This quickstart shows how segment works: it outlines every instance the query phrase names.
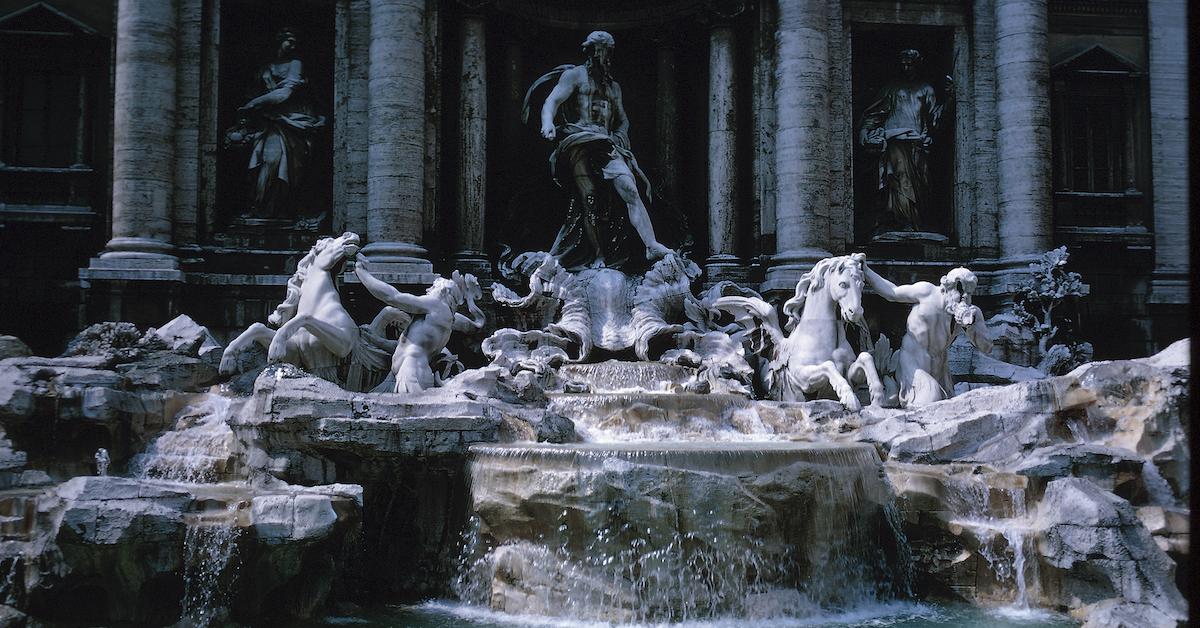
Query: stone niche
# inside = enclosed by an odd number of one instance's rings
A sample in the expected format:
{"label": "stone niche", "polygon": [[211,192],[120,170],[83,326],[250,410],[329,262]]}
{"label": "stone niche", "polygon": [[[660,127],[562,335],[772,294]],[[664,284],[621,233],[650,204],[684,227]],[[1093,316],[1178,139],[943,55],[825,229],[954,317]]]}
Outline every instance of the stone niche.
{"label": "stone niche", "polygon": [[[215,119],[207,131],[215,134],[215,204],[208,219],[214,243],[257,248],[297,249],[296,243],[311,240],[313,233],[331,230],[334,110],[335,20],[334,3],[317,0],[225,0],[207,35],[210,42],[219,42],[215,82],[211,99],[216,109],[209,112]],[[287,158],[296,161],[306,137],[309,147],[300,172],[292,171],[294,180],[278,211],[253,210],[256,186],[248,169],[255,141],[246,139],[239,145],[228,145],[228,131],[239,126],[239,108],[267,91],[263,79],[264,69],[275,60],[278,49],[277,34],[283,29],[291,30],[295,37],[294,57],[302,62],[304,84],[294,90],[292,98],[275,110],[292,116],[300,110],[325,120],[318,127],[288,139]],[[261,117],[250,115],[248,129],[261,128]]]}
{"label": "stone niche", "polygon": [[[555,146],[538,135],[540,109],[555,82],[551,81],[535,90],[529,102],[529,122],[521,122],[522,102],[528,89],[539,77],[561,64],[581,64],[586,60],[579,47],[589,31],[599,29],[610,31],[616,42],[612,66],[613,77],[620,85],[629,125],[630,144],[638,163],[650,181],[652,197],[646,205],[658,237],[671,248],[704,246],[707,134],[703,133],[707,114],[708,37],[704,25],[690,5],[676,20],[668,22],[667,12],[644,11],[627,20],[603,19],[602,11],[593,17],[584,6],[563,11],[573,17],[537,26],[536,36],[530,35],[530,11],[541,16],[540,5],[517,3],[503,3],[486,16],[488,85],[487,200],[488,254],[498,254],[505,245],[515,253],[550,249],[570,201],[570,195],[554,183],[548,158]],[[459,57],[461,18],[452,14],[443,17],[444,98],[452,119],[460,90],[456,66]],[[453,200],[459,170],[453,148],[443,148],[443,195]],[[444,123],[443,147],[455,147],[460,133],[456,119]]]}
{"label": "stone niche", "polygon": [[918,199],[919,231],[947,236],[953,242],[954,211],[953,188],[955,165],[955,117],[970,95],[967,77],[955,76],[954,31],[949,27],[884,24],[853,24],[851,28],[851,82],[853,117],[852,136],[854,220],[853,242],[865,244],[889,228],[880,225],[884,201],[880,187],[880,153],[863,147],[859,140],[859,130],[868,111],[887,89],[902,78],[900,52],[909,49],[919,50],[922,59],[915,67],[914,80],[932,86],[939,103],[947,102],[944,87],[948,75],[954,78],[958,102],[946,104],[940,125],[931,135],[933,142],[927,154],[929,175],[926,196]]}

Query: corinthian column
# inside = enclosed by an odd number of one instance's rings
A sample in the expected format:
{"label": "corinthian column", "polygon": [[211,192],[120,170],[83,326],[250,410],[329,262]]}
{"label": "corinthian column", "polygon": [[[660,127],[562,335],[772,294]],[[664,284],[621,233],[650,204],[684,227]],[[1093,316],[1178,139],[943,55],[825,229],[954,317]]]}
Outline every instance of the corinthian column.
{"label": "corinthian column", "polygon": [[764,285],[765,290],[791,290],[802,273],[811,268],[815,262],[832,254],[826,249],[829,238],[829,123],[828,116],[829,80],[829,55],[827,35],[828,2],[807,0],[779,0],[778,13],[776,85],[777,128],[775,151],[775,167],[777,184],[776,251]]}
{"label": "corinthian column", "polygon": [[[368,133],[369,137],[367,172],[368,201],[367,226],[369,244],[363,250],[379,270],[395,282],[408,282],[407,273],[431,273],[432,267],[420,242],[423,234],[425,95],[424,0],[370,0],[370,16]],[[423,280],[413,276],[412,282]]]}
{"label": "corinthian column", "polygon": [[1049,249],[1053,240],[1051,192],[1051,152],[1047,9],[1046,0],[995,0],[997,125],[998,205],[1001,254],[1006,260],[1023,267],[1030,259]]}
{"label": "corinthian column", "polygon": [[736,252],[736,206],[737,176],[735,155],[736,147],[736,107],[734,51],[734,31],[728,23],[718,21],[710,31],[709,68],[708,195],[708,229],[709,255],[705,266],[708,282],[724,280],[731,270],[741,268]]}
{"label": "corinthian column", "polygon": [[462,270],[480,275],[490,269],[484,250],[486,172],[487,90],[486,86],[485,23],[482,15],[473,12],[465,15],[462,24],[460,94],[459,119],[460,123],[458,201],[458,219],[455,247],[455,265]]}
{"label": "corinthian column", "polygon": [[175,143],[177,4],[172,0],[122,0],[118,3],[116,65],[114,94],[112,236],[103,253],[80,276],[86,279],[181,279],[178,260],[173,253],[171,211],[175,169],[174,150]]}

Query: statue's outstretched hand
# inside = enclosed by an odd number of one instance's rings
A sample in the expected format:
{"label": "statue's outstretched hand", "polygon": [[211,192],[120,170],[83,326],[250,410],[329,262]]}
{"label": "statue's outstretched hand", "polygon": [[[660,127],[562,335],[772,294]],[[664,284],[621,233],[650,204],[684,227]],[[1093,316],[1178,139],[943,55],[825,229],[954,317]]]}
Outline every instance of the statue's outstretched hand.
{"label": "statue's outstretched hand", "polygon": [[556,132],[555,126],[551,123],[547,123],[542,125],[540,132],[542,137],[548,140],[552,140],[555,138]]}
{"label": "statue's outstretched hand", "polygon": [[361,278],[363,273],[370,274],[370,264],[366,256],[360,252],[356,254],[355,261],[355,273]]}

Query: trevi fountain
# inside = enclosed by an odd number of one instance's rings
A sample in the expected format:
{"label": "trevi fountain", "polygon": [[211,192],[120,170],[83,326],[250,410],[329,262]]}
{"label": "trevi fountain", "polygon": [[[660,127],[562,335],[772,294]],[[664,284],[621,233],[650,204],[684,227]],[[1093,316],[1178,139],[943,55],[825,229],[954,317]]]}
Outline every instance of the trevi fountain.
{"label": "trevi fountain", "polygon": [[[658,240],[644,204],[644,178],[629,147],[620,95],[584,66],[562,66],[530,90],[530,126],[555,145],[551,167],[572,201],[553,248],[507,259],[502,281],[484,287],[474,275],[456,271],[413,293],[378,278],[357,234],[314,238],[270,316],[224,344],[185,314],[148,330],[117,321],[89,326],[57,357],[35,357],[13,336],[0,340],[0,621],[3,625],[726,626],[1175,626],[1185,619],[1189,549],[1188,341],[1142,359],[1086,362],[1059,376],[990,357],[1001,320],[975,306],[976,273],[947,266],[938,282],[894,283],[859,252],[813,263],[782,304],[730,280],[702,284],[700,266]],[[889,340],[866,322],[865,291],[909,308],[902,338]],[[372,320],[354,320],[341,301],[342,282],[353,279],[377,301]],[[596,31],[584,43],[590,63],[603,64],[613,37]],[[477,347],[487,361],[469,368],[448,347],[455,340]]]}

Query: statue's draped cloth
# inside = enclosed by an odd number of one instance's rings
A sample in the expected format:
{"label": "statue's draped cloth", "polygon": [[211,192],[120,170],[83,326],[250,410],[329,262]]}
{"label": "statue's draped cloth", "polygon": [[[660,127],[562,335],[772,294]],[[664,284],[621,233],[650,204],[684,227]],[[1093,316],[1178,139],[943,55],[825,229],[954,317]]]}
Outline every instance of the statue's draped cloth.
{"label": "statue's draped cloth", "polygon": [[[598,125],[567,122],[557,126],[560,141],[549,159],[553,177],[558,185],[569,192],[571,200],[562,226],[551,249],[551,255],[567,270],[576,271],[595,266],[596,260],[603,259],[604,267],[633,272],[644,270],[646,265],[645,245],[629,220],[628,207],[620,197],[611,181],[624,174],[630,174],[648,205],[651,200],[651,189],[648,179],[638,165],[625,136]],[[535,81],[525,94],[521,119],[528,122],[532,95],[538,88],[558,80],[563,72],[576,66],[567,64],[558,66]]]}
{"label": "statue's draped cloth", "polygon": [[[923,229],[920,212],[929,212],[929,148],[927,138],[939,125],[946,106],[935,101],[931,88],[926,87],[923,91],[902,97],[898,89],[889,89],[865,109],[860,127],[860,133],[882,132],[882,144],[879,148],[878,169],[878,189],[884,210],[880,225],[886,228],[898,228],[906,230],[919,230]],[[891,121],[897,110],[908,110],[909,114],[900,118],[913,118],[914,124],[897,124]]]}
{"label": "statue's draped cloth", "polygon": [[[299,185],[311,155],[313,134],[325,126],[326,118],[315,113],[306,98],[296,95],[286,101],[263,109],[262,114],[263,128],[250,153],[248,168],[255,187],[255,198],[252,215],[258,218],[283,218],[294,217],[294,193]],[[283,87],[299,90],[307,82],[302,76],[277,74],[269,64],[260,75],[262,93],[268,93]]]}
{"label": "statue's draped cloth", "polygon": [[600,126],[570,123],[560,126],[560,132],[566,134],[550,157],[552,172],[559,185],[570,192],[571,199],[563,225],[550,252],[565,269],[575,271],[591,266],[598,259],[603,258],[605,267],[634,270],[646,266],[645,245],[630,223],[627,206],[618,194],[610,181],[624,174],[632,175],[640,192],[649,202],[650,196],[649,182],[622,136],[610,133]]}

